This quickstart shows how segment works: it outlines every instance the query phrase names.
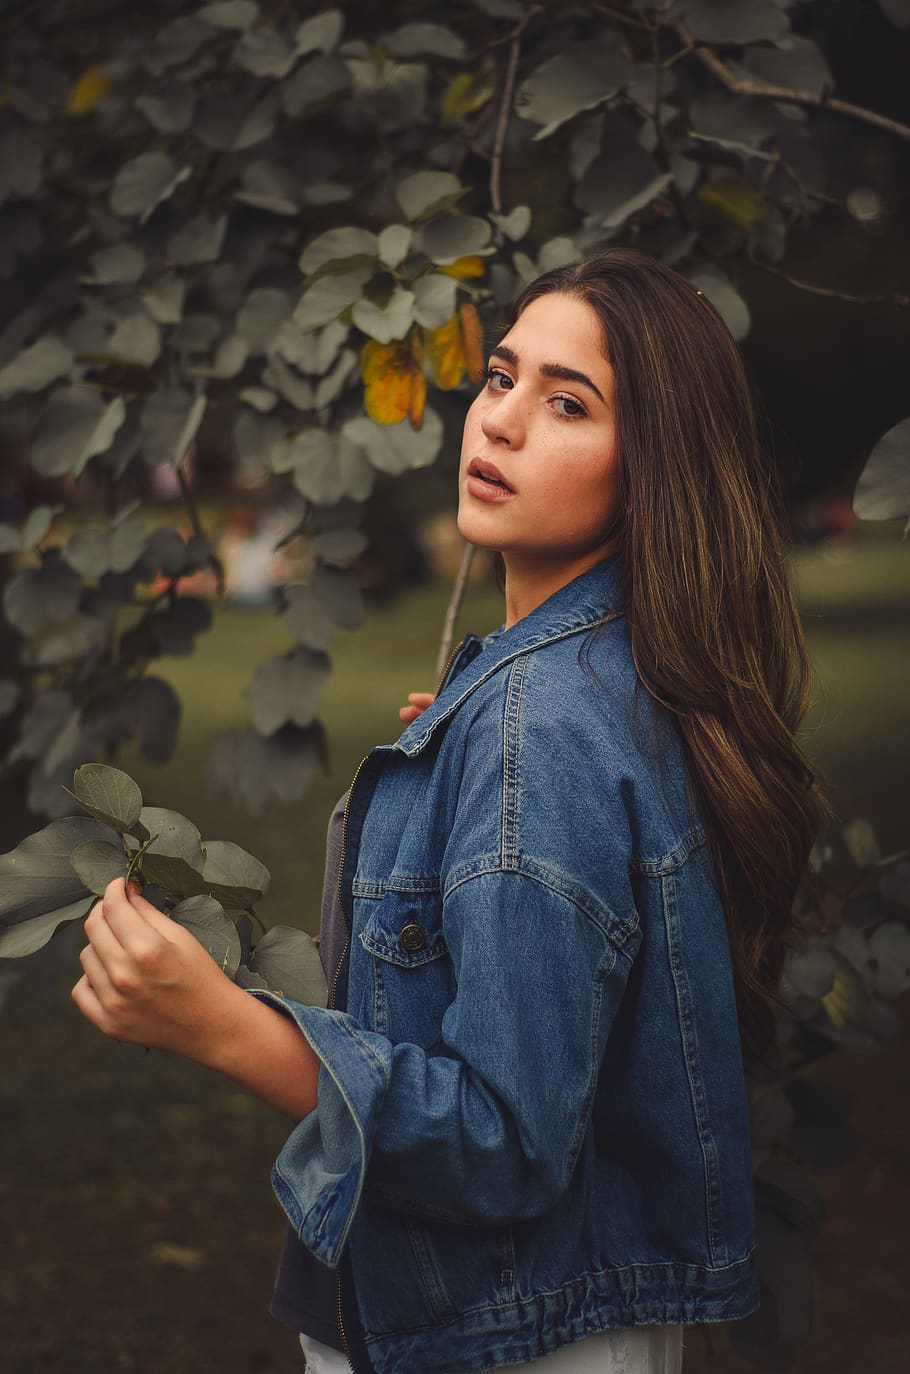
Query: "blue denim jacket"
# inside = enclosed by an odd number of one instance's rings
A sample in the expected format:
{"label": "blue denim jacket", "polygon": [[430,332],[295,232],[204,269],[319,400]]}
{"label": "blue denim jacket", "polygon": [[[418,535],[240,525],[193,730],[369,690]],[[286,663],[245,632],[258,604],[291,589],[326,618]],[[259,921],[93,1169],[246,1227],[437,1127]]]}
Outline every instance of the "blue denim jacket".
{"label": "blue denim jacket", "polygon": [[275,1165],[273,1186],[300,1239],[322,1262],[337,1265],[346,1246],[366,1349],[377,1374],[460,1374],[525,1362],[605,1327],[730,1320],[757,1305],[748,1122],[727,940],[709,850],[690,794],[677,730],[637,682],[621,607],[621,567],[615,557],[587,572],[489,644],[466,640],[435,703],[390,746],[375,749],[361,767],[349,798],[340,888],[352,935],[340,975],[348,1010],[317,1009],[258,993],[293,1017],[321,1061],[317,1108],[295,1128]]}

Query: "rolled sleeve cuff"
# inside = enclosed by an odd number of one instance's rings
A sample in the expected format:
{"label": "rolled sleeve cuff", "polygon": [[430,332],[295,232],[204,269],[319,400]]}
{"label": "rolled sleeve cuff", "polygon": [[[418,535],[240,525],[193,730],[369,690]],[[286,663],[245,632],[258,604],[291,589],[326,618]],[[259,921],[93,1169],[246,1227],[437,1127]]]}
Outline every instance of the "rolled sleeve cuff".
{"label": "rolled sleeve cuff", "polygon": [[321,1062],[318,1083],[318,1106],[295,1127],[276,1160],[272,1173],[273,1189],[300,1241],[323,1263],[337,1267],[360,1199],[382,1103],[391,1077],[392,1047],[387,1039],[366,1031],[344,1013],[301,1004],[274,993],[257,990],[250,993],[293,1020]]}

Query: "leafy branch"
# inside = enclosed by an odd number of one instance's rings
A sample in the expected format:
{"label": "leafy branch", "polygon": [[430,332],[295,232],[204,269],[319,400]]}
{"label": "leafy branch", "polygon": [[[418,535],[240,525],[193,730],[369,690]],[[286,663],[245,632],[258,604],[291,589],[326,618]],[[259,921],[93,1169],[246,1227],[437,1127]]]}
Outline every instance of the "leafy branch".
{"label": "leafy branch", "polygon": [[19,958],[37,951],[71,921],[84,918],[93,902],[117,877],[144,887],[147,898],[193,934],[231,979],[246,988],[271,988],[299,1002],[325,1005],[326,985],[316,946],[309,936],[293,927],[273,926],[254,945],[251,922],[263,928],[255,908],[269,887],[270,872],[248,852],[230,841],[203,841],[197,828],[179,812],[144,805],[140,788],[127,773],[103,764],[87,764],[76,770],[72,791],[65,789],[88,815],[63,818],[26,838],[12,851],[0,857],[0,958]]}

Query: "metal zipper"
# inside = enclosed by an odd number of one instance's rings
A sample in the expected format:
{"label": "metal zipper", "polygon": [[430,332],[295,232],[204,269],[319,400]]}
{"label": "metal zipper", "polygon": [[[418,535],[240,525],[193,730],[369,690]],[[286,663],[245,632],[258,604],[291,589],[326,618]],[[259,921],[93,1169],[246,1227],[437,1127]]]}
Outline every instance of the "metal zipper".
{"label": "metal zipper", "polygon": [[438,694],[445,682],[456,658],[464,646],[466,638],[465,635],[452,651],[439,678],[436,689],[436,693]]}
{"label": "metal zipper", "polygon": [[336,1291],[337,1313],[339,1331],[342,1343],[343,1352],[352,1371],[352,1374],[356,1374],[344,1326],[342,1310],[342,1298],[341,1271],[339,1266],[336,1278]]}

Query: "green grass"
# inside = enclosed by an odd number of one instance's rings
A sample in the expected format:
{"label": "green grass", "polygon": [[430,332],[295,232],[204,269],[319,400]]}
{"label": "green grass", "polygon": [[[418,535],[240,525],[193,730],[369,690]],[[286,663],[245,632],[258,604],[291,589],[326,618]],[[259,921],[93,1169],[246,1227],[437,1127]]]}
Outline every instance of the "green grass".
{"label": "green grass", "polygon": [[[295,805],[273,804],[263,818],[251,818],[228,801],[207,796],[204,782],[207,752],[216,732],[246,722],[244,690],[256,665],[268,655],[290,647],[285,631],[269,609],[219,608],[213,630],[199,640],[196,655],[163,661],[159,671],[175,685],[185,705],[178,753],[165,770],[152,769],[129,753],[122,762],[141,782],[147,800],[186,811],[207,837],[230,838],[246,846],[271,869],[274,884],[262,912],[267,922],[317,927],[326,817],[370,745],[393,740],[400,729],[396,711],[410,689],[430,689],[448,587],[422,588],[392,607],[373,612],[360,632],[339,634],[332,652],[334,671],[320,711],[330,742],[330,772],[317,778],[304,802]],[[861,814],[875,821],[888,848],[910,843],[910,799],[905,781],[910,771],[910,733],[907,707],[910,550],[891,529],[869,529],[838,551],[799,551],[793,567],[817,676],[816,700],[806,722],[805,741],[827,777],[835,808],[842,819]],[[461,616],[463,625],[485,632],[501,619],[499,595],[492,586],[471,590]]]}

